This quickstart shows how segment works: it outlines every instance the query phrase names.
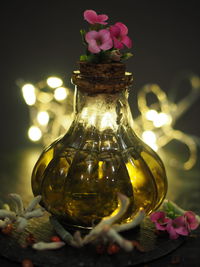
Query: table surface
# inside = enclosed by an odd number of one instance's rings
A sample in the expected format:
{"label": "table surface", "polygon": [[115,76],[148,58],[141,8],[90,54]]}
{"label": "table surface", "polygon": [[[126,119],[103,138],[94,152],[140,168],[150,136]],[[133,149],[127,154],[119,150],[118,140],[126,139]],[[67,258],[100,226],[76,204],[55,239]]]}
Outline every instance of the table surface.
{"label": "table surface", "polygon": [[[0,201],[4,201],[9,193],[18,193],[23,196],[24,199],[30,199],[32,196],[30,178],[32,169],[40,153],[41,149],[33,147],[22,149],[23,150],[6,153],[0,157],[0,179],[1,183],[0,192]],[[169,186],[167,198],[175,202],[186,210],[191,210],[199,214],[200,214],[200,179],[199,175],[200,165],[200,159],[192,170],[188,171],[179,170],[170,166],[169,165],[169,158],[174,157],[181,160],[181,155],[176,152],[163,151],[161,155],[166,167]],[[157,260],[147,264],[139,265],[138,266],[152,267],[163,266],[161,267],[174,266],[185,266],[200,267],[200,228],[193,232],[191,237],[187,238],[187,241],[183,243],[183,245],[171,253]],[[21,266],[21,264],[13,262],[0,256],[0,266],[13,267]]]}

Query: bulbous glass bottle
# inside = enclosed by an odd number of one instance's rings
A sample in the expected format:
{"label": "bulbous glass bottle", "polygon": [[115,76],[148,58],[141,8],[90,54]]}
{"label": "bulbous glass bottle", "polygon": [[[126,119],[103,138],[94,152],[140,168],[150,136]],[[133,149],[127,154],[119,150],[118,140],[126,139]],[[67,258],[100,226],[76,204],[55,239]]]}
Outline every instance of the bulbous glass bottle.
{"label": "bulbous glass bottle", "polygon": [[167,189],[167,182],[165,169],[161,160],[157,154],[137,137],[133,130],[133,121],[128,102],[128,89],[132,82],[132,73],[125,73],[125,65],[120,63],[106,64],[98,64],[80,63],[80,70],[73,73],[72,82],[77,85],[75,97],[75,116],[72,124],[68,131],[63,137],[58,139],[43,151],[33,170],[32,179],[32,188],[34,195],[42,195],[42,205],[64,225],[73,227],[88,228],[97,223],[104,217],[110,215],[118,206],[117,191],[130,198],[130,204],[126,213],[119,222],[128,222],[142,206],[148,215],[160,206],[165,196]]}

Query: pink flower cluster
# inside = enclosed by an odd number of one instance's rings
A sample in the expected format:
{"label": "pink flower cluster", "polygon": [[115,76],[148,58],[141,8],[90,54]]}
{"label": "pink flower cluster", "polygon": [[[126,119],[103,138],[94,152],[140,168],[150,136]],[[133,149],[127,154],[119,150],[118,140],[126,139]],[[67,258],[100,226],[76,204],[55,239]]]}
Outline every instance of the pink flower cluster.
{"label": "pink flower cluster", "polygon": [[[85,38],[85,39],[88,44],[88,49],[91,53],[95,54],[100,52],[101,50],[105,51],[110,49],[112,48],[119,49],[119,50],[124,48],[124,46],[131,48],[132,46],[132,40],[127,36],[128,32],[128,28],[123,23],[119,22],[118,22],[113,25],[109,27],[107,27],[98,31],[94,30],[92,30],[86,33]],[[108,20],[108,16],[104,14],[100,15],[97,15],[96,11],[90,10],[86,10],[84,13],[84,19],[90,24],[94,26],[95,25],[107,25],[106,19],[107,20]]]}
{"label": "pink flower cluster", "polygon": [[157,211],[159,212],[155,212],[150,215],[150,219],[155,225],[157,230],[162,231],[167,231],[169,235],[170,239],[177,239],[180,235],[184,236],[188,236],[190,234],[191,230],[195,230],[199,225],[199,223],[197,219],[196,220],[196,215],[192,211],[188,211],[186,212],[181,216],[179,216],[174,219],[169,218],[164,211]]}

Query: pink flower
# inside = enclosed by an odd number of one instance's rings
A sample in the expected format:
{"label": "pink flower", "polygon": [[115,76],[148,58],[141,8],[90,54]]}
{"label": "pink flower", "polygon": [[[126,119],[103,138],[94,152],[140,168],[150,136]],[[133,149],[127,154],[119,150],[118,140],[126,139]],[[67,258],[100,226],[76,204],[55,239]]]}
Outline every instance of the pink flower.
{"label": "pink flower", "polygon": [[169,221],[166,227],[167,232],[169,233],[170,239],[177,239],[179,236],[180,235],[186,236],[189,235],[189,231],[187,226],[186,223],[184,215],[178,217],[173,220]]}
{"label": "pink flower", "polygon": [[114,48],[119,49],[123,49],[124,47],[124,45],[129,48],[133,47],[132,46],[132,40],[127,36],[128,32],[128,28],[123,23],[119,22],[118,22],[114,24],[116,25],[110,26],[110,30],[111,36],[113,40],[114,44]]}
{"label": "pink flower", "polygon": [[169,218],[167,218],[165,212],[159,211],[161,212],[155,212],[150,215],[150,220],[155,223],[156,229],[159,230],[163,231],[167,229],[166,228],[167,224],[172,220]]}
{"label": "pink flower", "polygon": [[108,16],[104,14],[98,15],[97,14],[94,10],[86,10],[84,13],[84,18],[88,23],[93,24],[101,24],[106,25],[107,23],[108,22],[104,22],[108,19]]}
{"label": "pink flower", "polygon": [[183,216],[184,216],[186,225],[189,231],[194,230],[199,226],[199,223],[196,217],[195,213],[191,212],[193,211],[188,211],[186,212],[185,212]]}
{"label": "pink flower", "polygon": [[98,53],[102,50],[108,50],[113,47],[113,42],[111,38],[110,33],[108,30],[104,29],[97,32],[98,31],[92,31],[88,32],[85,36],[85,39],[88,44],[88,50],[92,53]]}

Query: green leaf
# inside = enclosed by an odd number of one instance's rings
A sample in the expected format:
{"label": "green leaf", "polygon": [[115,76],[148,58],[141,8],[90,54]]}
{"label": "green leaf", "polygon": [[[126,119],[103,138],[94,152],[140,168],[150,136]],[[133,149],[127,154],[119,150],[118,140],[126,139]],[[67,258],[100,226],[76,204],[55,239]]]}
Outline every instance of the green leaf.
{"label": "green leaf", "polygon": [[80,61],[85,61],[93,63],[106,63],[111,62],[110,57],[110,51],[100,51],[99,53],[95,54],[90,53],[90,51],[86,50],[86,54],[80,56]]}
{"label": "green leaf", "polygon": [[105,25],[100,24],[96,23],[97,24],[90,25],[90,26],[89,30],[92,31],[92,30],[99,31],[99,30],[107,28],[107,26]]}
{"label": "green leaf", "polygon": [[121,58],[122,60],[126,60],[133,56],[133,54],[129,52],[128,53],[124,53]]}
{"label": "green leaf", "polygon": [[173,219],[177,217],[177,215],[173,206],[170,202],[167,202],[165,205],[165,209],[166,213],[169,218]]}
{"label": "green leaf", "polygon": [[81,55],[80,57],[80,61],[88,61],[88,56],[86,55]]}
{"label": "green leaf", "polygon": [[99,54],[99,63],[105,63],[109,61],[110,59],[110,51],[101,51]]}
{"label": "green leaf", "polygon": [[86,31],[83,29],[81,29],[80,32],[83,44],[86,45],[87,45],[86,40],[85,42],[85,37]]}
{"label": "green leaf", "polygon": [[90,54],[88,57],[88,62],[95,63],[99,63],[99,55],[97,54]]}

